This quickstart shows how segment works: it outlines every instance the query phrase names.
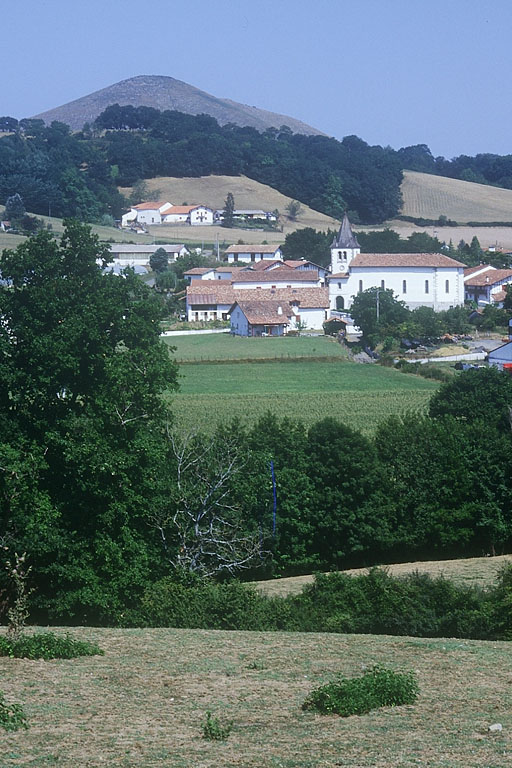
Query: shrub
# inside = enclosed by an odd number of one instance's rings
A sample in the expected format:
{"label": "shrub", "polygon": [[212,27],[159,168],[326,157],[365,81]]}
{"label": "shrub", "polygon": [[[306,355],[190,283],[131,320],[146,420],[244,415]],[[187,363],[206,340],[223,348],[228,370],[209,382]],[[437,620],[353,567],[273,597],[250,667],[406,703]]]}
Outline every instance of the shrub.
{"label": "shrub", "polygon": [[413,703],[418,696],[419,688],[415,675],[411,672],[398,672],[376,665],[362,676],[357,678],[341,678],[337,681],[332,682],[313,690],[301,707],[305,710],[310,710],[325,714],[338,714],[344,717],[356,714],[360,715],[384,706],[396,706]]}
{"label": "shrub", "polygon": [[4,694],[1,690],[0,693],[0,726],[8,731],[15,731],[21,728],[28,728],[27,720],[21,705],[15,704],[9,704],[5,701]]}
{"label": "shrub", "polygon": [[219,741],[227,739],[232,729],[233,721],[222,723],[218,717],[212,715],[211,711],[207,711],[206,715],[206,719],[202,726],[204,738],[215,741]]}
{"label": "shrub", "polygon": [[103,655],[104,651],[94,644],[84,641],[73,640],[67,633],[63,638],[51,633],[47,633],[38,633],[30,636],[24,635],[15,639],[0,636],[0,656],[8,656],[12,658],[43,659],[47,660],[56,658],[69,659],[81,656]]}

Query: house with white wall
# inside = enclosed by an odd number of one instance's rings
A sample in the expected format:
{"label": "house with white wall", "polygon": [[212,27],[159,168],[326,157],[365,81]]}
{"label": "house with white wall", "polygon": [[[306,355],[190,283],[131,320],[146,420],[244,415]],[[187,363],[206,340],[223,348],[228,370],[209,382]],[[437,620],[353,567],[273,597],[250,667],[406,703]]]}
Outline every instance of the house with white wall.
{"label": "house with white wall", "polygon": [[491,303],[500,306],[505,299],[507,286],[512,284],[512,269],[499,269],[487,264],[481,264],[475,267],[468,268],[464,270],[464,275],[465,297],[467,301],[474,301],[477,305],[481,307]]}
{"label": "house with white wall", "polygon": [[175,205],[168,209],[162,216],[162,224],[184,224],[193,226],[202,225],[209,225],[213,224],[213,210],[202,204],[197,204],[193,205],[185,205],[179,206]]}
{"label": "house with white wall", "polygon": [[159,249],[163,249],[168,255],[170,263],[178,258],[186,255],[188,251],[184,244],[164,244],[160,245],[154,244],[140,244],[118,243],[113,243],[109,245],[112,261],[123,266],[144,266],[149,265],[149,261],[152,254]]}
{"label": "house with white wall", "polygon": [[129,227],[135,223],[145,225],[161,224],[162,220],[162,214],[173,206],[171,203],[164,201],[148,201],[131,207],[130,211],[123,215],[121,221],[122,227]]}
{"label": "house with white wall", "polygon": [[242,245],[231,245],[225,252],[224,258],[230,263],[256,263],[263,260],[277,260],[282,261],[282,252],[280,246],[270,245],[265,244],[253,245],[244,244]]}
{"label": "house with white wall", "polygon": [[328,278],[330,302],[331,309],[345,310],[350,308],[354,296],[363,291],[372,288],[391,289],[399,300],[403,300],[410,309],[422,306],[432,307],[435,311],[439,311],[462,305],[464,301],[464,265],[442,253],[427,253],[361,254],[359,245],[346,214],[340,229],[331,246],[331,272]]}

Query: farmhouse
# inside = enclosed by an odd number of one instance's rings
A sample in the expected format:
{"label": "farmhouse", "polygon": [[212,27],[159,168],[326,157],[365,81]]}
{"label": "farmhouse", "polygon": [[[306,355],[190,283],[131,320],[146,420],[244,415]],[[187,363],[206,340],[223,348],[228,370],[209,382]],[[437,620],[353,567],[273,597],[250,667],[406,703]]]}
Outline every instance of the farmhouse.
{"label": "farmhouse", "polygon": [[135,223],[148,225],[153,224],[160,224],[162,220],[162,213],[172,207],[172,203],[161,201],[150,201],[133,206],[130,211],[123,215],[121,221],[122,227],[128,227]]}
{"label": "farmhouse", "polygon": [[331,246],[331,273],[328,279],[331,310],[349,309],[353,298],[356,294],[372,287],[392,290],[399,300],[403,300],[410,309],[422,306],[432,307],[436,312],[464,304],[464,285],[463,264],[443,254],[435,253],[360,254],[360,245],[352,231],[348,218],[345,214],[341,227]]}
{"label": "farmhouse", "polygon": [[193,226],[202,225],[209,225],[213,224],[213,211],[205,205],[193,205],[173,206],[166,210],[162,215],[162,224],[185,224]]}
{"label": "farmhouse", "polygon": [[182,257],[188,253],[188,251],[184,244],[166,244],[162,245],[150,244],[140,244],[114,243],[109,246],[113,262],[125,266],[144,266],[148,265],[151,256],[156,250],[161,249],[165,250],[169,257],[169,261],[175,261],[178,256]]}
{"label": "farmhouse", "polygon": [[464,270],[464,276],[465,296],[466,300],[476,302],[478,306],[484,306],[491,303],[501,305],[506,295],[506,289],[509,284],[512,284],[512,269],[497,269],[490,265],[486,264],[482,264],[475,267],[468,268]]}
{"label": "farmhouse", "polygon": [[274,299],[247,301],[243,300],[235,302],[230,309],[231,331],[234,335],[249,336],[283,336],[291,323],[292,313],[291,307],[285,307],[284,312],[282,303]]}
{"label": "farmhouse", "polygon": [[489,365],[497,368],[502,371],[512,374],[512,319],[509,322],[509,341],[489,353],[487,358]]}
{"label": "farmhouse", "polygon": [[278,260],[282,261],[282,254],[280,246],[260,244],[261,245],[231,245],[225,252],[225,259],[230,263],[253,263],[265,260]]}

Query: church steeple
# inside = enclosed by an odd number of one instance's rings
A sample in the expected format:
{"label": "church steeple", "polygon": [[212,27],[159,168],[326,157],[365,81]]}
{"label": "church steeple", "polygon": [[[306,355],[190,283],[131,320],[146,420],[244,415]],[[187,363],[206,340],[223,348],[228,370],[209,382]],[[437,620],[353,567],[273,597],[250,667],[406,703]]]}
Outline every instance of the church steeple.
{"label": "church steeple", "polygon": [[335,236],[331,245],[331,269],[333,274],[347,272],[350,261],[360,252],[360,246],[352,230],[350,222],[346,213],[344,213],[343,220],[337,236]]}

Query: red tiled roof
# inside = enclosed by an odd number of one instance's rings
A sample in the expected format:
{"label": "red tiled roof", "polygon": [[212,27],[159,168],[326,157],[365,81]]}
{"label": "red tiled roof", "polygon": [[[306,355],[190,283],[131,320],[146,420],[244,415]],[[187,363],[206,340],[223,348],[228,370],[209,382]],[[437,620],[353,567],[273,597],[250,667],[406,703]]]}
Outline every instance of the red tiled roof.
{"label": "red tiled roof", "polygon": [[[189,305],[202,304],[214,305],[218,304],[231,305],[236,301],[246,301],[257,300],[248,295],[248,289],[235,289],[225,281],[197,281],[187,288],[187,300]],[[285,303],[298,302],[302,308],[329,308],[329,302],[328,289],[321,287],[266,289],[258,290],[258,301],[265,300],[275,300]]]}
{"label": "red tiled roof", "polygon": [[190,213],[194,209],[202,207],[207,208],[201,204],[195,204],[193,205],[177,206],[173,206],[165,211],[162,215],[166,216],[174,214],[186,214]]}
{"label": "red tiled roof", "polygon": [[281,259],[269,260],[263,260],[247,265],[246,270],[259,271],[264,271],[269,270],[276,265],[283,265],[284,263]]}
{"label": "red tiled roof", "polygon": [[465,286],[478,286],[493,285],[509,278],[512,280],[512,269],[493,269],[471,277],[465,281]]}
{"label": "red tiled roof", "polygon": [[225,253],[275,253],[276,250],[282,246],[278,245],[270,245],[266,244],[254,245],[245,244],[243,245],[233,245],[229,246]]}
{"label": "red tiled roof", "polygon": [[185,275],[202,275],[207,273],[213,271],[214,267],[195,267],[197,268],[192,268],[183,273]]}
{"label": "red tiled roof", "polygon": [[490,271],[496,269],[490,265],[486,264],[481,264],[477,266],[467,267],[464,270],[464,276],[466,277],[471,275],[476,272],[482,271]]}
{"label": "red tiled roof", "polygon": [[135,209],[140,211],[145,210],[159,210],[163,206],[167,204],[167,201],[151,201],[131,206]]}
{"label": "red tiled roof", "polygon": [[315,270],[308,270],[300,271],[284,266],[280,266],[270,270],[245,271],[236,277],[232,282],[266,282],[274,283],[290,281],[291,282],[305,282],[316,283],[318,280],[318,272]]}
{"label": "red tiled roof", "polygon": [[492,301],[499,303],[505,300],[507,293],[506,291],[500,291],[493,294],[491,294],[491,297]]}
{"label": "red tiled roof", "polygon": [[437,268],[458,267],[464,267],[464,264],[443,254],[437,253],[378,253],[374,254],[358,254],[350,263],[350,268],[365,267],[433,267]]}
{"label": "red tiled roof", "polygon": [[[230,309],[231,312],[236,304],[238,305],[250,324],[253,325],[279,325],[288,324],[289,319],[293,313],[289,308],[281,302],[274,300],[264,300],[262,301],[236,301]],[[278,312],[280,307],[281,313]]]}
{"label": "red tiled roof", "polygon": [[328,275],[328,279],[346,279],[350,276],[349,275],[348,273],[336,273]]}

